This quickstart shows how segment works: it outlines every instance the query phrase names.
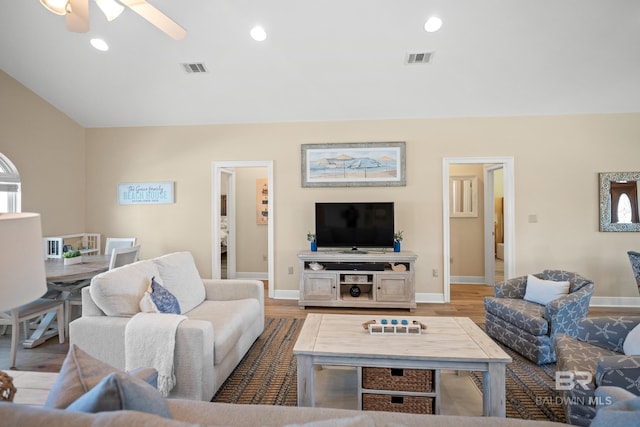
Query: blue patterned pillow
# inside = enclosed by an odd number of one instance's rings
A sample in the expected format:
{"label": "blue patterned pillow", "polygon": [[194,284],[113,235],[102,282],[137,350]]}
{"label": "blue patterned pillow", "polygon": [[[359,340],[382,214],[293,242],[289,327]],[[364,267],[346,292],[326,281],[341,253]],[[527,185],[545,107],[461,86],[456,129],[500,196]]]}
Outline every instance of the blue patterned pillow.
{"label": "blue patterned pillow", "polygon": [[150,295],[153,302],[157,308],[159,313],[166,313],[181,314],[179,303],[176,297],[169,291],[161,285],[155,281],[155,275],[151,280],[151,285],[152,291]]}

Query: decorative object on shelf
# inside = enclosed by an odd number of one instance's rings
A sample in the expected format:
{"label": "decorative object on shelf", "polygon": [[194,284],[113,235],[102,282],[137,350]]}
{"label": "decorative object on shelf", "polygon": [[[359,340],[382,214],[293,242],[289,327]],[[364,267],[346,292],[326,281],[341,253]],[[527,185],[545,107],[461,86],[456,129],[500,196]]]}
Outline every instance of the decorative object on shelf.
{"label": "decorative object on shelf", "polygon": [[317,244],[315,238],[315,234],[314,234],[309,231],[308,231],[307,235],[307,239],[310,243],[310,250],[315,252],[316,250],[317,252]]}
{"label": "decorative object on shelf", "polygon": [[[406,267],[404,264],[400,264],[390,263],[391,269],[394,271],[398,272],[402,272],[406,271]],[[396,252],[398,252],[397,250]]]}
{"label": "decorative object on shelf", "polygon": [[83,262],[81,254],[82,253],[78,250],[69,250],[71,251],[64,252],[63,255],[64,261],[64,265],[71,265],[81,263]]}
{"label": "decorative object on shelf", "polygon": [[359,286],[355,285],[354,285],[350,288],[349,292],[352,297],[359,297],[361,294],[361,290]]}
{"label": "decorative object on shelf", "polygon": [[[43,260],[42,232],[40,215],[36,213],[0,213],[0,241],[11,243],[0,245],[0,270],[2,274],[0,278],[0,314],[4,317],[4,310],[15,312],[18,307],[28,304],[33,308],[39,304],[39,298],[47,291],[45,267]],[[0,371],[0,400],[12,400],[16,390],[9,375]],[[12,334],[17,334],[19,330],[17,321],[12,327]],[[16,350],[13,344],[12,352]],[[9,315],[9,320],[13,316]]]}
{"label": "decorative object on shelf", "polygon": [[323,270],[324,268],[324,266],[323,265],[316,262],[313,262],[309,263],[309,268],[310,268],[315,271]]}
{"label": "decorative object on shelf", "polygon": [[394,234],[394,252],[400,252],[401,250],[401,243],[400,243],[403,239],[403,230],[399,231]]}
{"label": "decorative object on shelf", "polygon": [[406,186],[405,157],[405,142],[381,142],[379,143],[342,143],[320,144],[302,144],[301,148],[302,170],[302,187],[352,187],[375,186]]}

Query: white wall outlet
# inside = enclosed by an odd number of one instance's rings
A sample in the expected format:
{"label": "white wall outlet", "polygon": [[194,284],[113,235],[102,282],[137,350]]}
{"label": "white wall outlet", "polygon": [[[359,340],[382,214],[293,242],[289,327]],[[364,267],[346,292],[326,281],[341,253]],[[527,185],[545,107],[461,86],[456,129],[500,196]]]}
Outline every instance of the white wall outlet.
{"label": "white wall outlet", "polygon": [[433,269],[432,272],[433,277],[436,278],[438,277],[439,273],[438,269]]}
{"label": "white wall outlet", "polygon": [[288,273],[289,275],[293,275],[294,269],[294,267],[293,266],[289,266],[288,269]]}

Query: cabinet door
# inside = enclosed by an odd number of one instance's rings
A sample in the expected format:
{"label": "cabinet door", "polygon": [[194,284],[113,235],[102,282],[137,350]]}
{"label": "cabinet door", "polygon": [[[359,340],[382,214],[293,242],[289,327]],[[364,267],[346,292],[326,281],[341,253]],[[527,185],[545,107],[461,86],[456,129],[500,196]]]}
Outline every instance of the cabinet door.
{"label": "cabinet door", "polygon": [[311,274],[305,274],[304,280],[303,299],[306,300],[337,300],[337,274],[325,273],[313,273]]}
{"label": "cabinet door", "polygon": [[375,285],[376,301],[383,302],[405,302],[411,300],[410,289],[407,274],[377,274],[375,281]]}

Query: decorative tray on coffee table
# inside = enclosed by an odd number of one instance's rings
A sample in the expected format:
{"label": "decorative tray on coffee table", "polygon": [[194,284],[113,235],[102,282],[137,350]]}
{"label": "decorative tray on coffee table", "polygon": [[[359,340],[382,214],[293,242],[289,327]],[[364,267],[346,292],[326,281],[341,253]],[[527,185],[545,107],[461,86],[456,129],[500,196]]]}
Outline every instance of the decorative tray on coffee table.
{"label": "decorative tray on coffee table", "polygon": [[414,335],[418,335],[422,333],[422,330],[426,330],[427,326],[424,324],[415,320],[410,321],[405,319],[398,320],[398,319],[383,319],[379,320],[371,320],[363,323],[362,325],[364,329],[369,331],[370,334],[393,334]]}

